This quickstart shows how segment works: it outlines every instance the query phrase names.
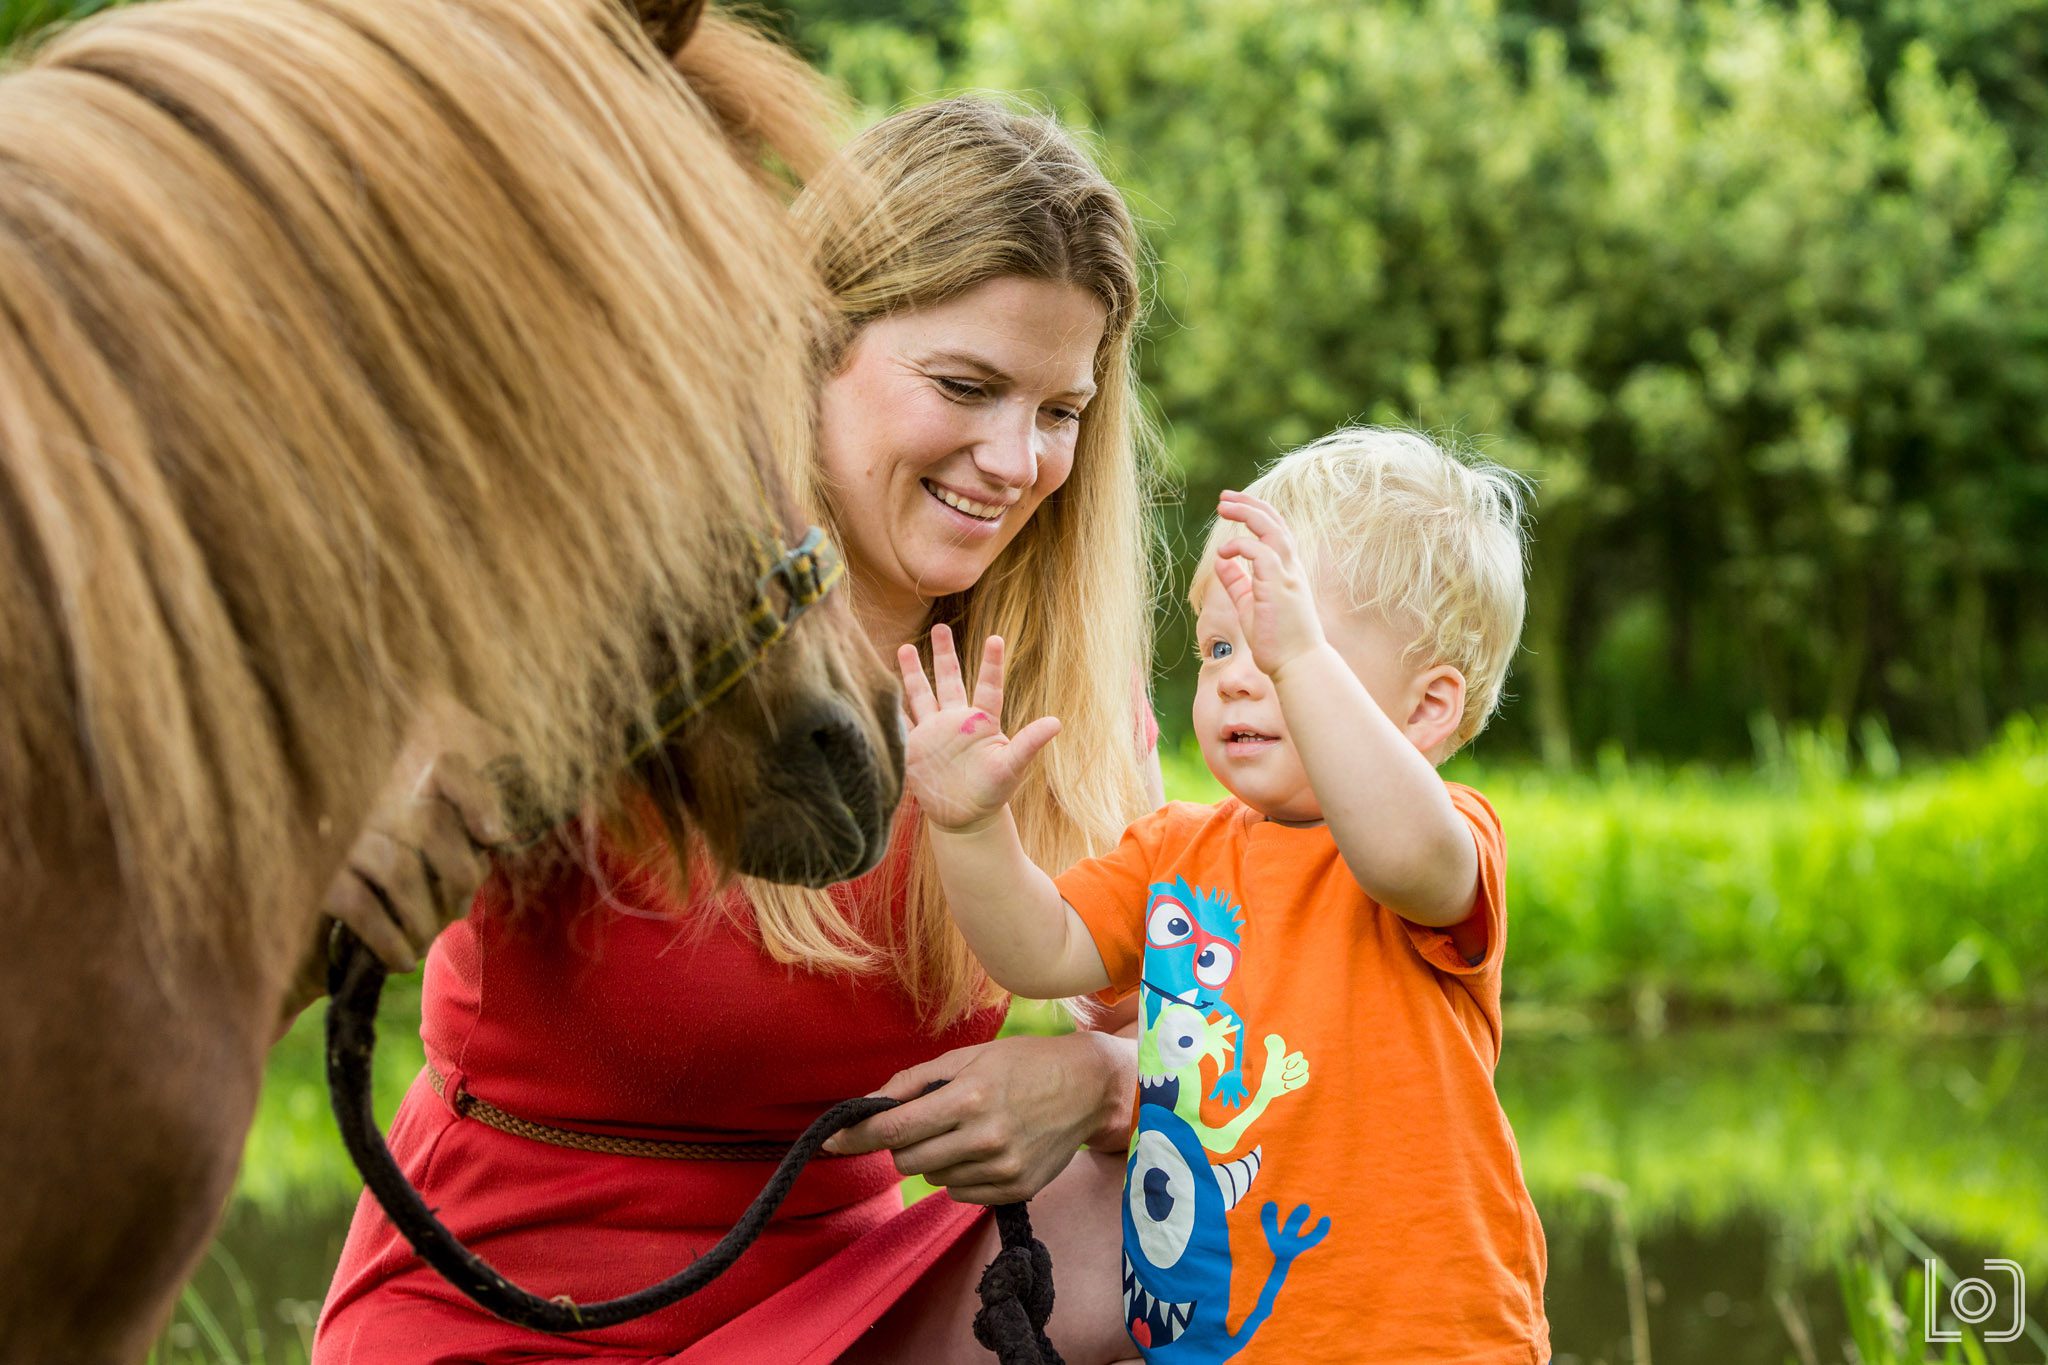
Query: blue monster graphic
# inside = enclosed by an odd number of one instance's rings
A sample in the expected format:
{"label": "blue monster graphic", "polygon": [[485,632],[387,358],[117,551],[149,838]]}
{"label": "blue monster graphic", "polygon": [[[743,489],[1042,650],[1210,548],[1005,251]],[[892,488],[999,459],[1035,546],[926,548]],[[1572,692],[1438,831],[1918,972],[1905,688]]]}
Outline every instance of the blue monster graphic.
{"label": "blue monster graphic", "polygon": [[1177,1114],[1158,1105],[1141,1104],[1138,1135],[1127,1168],[1123,1213],[1124,1245],[1123,1290],[1126,1329],[1150,1365],[1217,1365],[1242,1351],[1269,1316],[1294,1260],[1321,1242],[1331,1227],[1327,1215],[1304,1233],[1311,1208],[1298,1205],[1281,1226],[1276,1203],[1267,1202],[1260,1211],[1264,1234],[1275,1258],[1256,1304],[1234,1333],[1228,1329],[1232,1267],[1227,1212],[1247,1193],[1260,1165],[1259,1149],[1231,1163],[1212,1166],[1196,1134]]}
{"label": "blue monster graphic", "polygon": [[[1145,919],[1146,940],[1142,978],[1146,1031],[1153,1029],[1165,1004],[1178,1001],[1192,1006],[1200,1013],[1220,1012],[1245,1037],[1242,1017],[1220,997],[1222,989],[1234,974],[1241,954],[1242,913],[1227,892],[1193,888],[1184,877],[1150,886]],[[1241,1047],[1219,1076],[1209,1096],[1232,1108],[1242,1104],[1249,1092],[1243,1078]]]}

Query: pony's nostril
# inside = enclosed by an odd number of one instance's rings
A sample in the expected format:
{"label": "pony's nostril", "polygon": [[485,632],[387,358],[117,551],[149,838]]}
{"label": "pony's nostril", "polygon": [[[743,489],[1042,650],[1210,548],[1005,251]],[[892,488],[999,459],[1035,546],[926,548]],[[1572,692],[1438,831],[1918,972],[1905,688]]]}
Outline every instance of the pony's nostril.
{"label": "pony's nostril", "polygon": [[874,756],[864,734],[851,715],[835,705],[833,713],[819,718],[809,728],[806,738],[811,761],[804,766],[821,768],[817,775],[819,794],[835,796],[856,819],[866,824],[875,814],[878,798],[874,778]]}

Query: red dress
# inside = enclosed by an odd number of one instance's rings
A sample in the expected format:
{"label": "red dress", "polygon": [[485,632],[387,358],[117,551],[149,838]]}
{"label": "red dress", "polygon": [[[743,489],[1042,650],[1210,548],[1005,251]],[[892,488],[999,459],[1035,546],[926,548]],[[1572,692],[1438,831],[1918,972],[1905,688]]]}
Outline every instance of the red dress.
{"label": "red dress", "polygon": [[[689,1141],[792,1140],[820,1111],[942,1051],[994,1038],[1004,1012],[987,1009],[934,1036],[890,974],[853,978],[775,963],[746,928],[704,906],[685,914],[654,877],[617,875],[578,881],[558,903],[511,919],[495,886],[436,942],[425,971],[422,1033],[429,1063],[447,1082],[526,1120],[585,1131]],[[938,1196],[904,1209],[890,1154],[814,1160],[758,1242],[710,1287],[658,1314],[600,1332],[557,1338],[512,1327],[478,1309],[422,1264],[367,1194],[358,1205],[315,1338],[313,1365],[410,1365],[578,1360],[826,1362],[841,1353],[985,1214]],[[679,1271],[723,1236],[771,1174],[773,1161],[697,1161],[611,1155],[552,1146],[457,1117],[421,1074],[404,1099],[389,1136],[397,1161],[446,1224],[509,1277],[535,1292],[592,1301],[634,1291]]]}

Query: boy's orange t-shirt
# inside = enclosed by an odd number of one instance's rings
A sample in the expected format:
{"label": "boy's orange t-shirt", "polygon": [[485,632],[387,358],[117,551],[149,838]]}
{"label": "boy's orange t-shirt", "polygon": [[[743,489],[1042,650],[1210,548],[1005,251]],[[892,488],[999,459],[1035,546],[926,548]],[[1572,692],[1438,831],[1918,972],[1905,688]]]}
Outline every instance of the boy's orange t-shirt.
{"label": "boy's orange t-shirt", "polygon": [[1278,825],[1232,798],[1210,807],[1175,802],[1130,826],[1113,853],[1078,864],[1056,880],[1089,929],[1118,996],[1141,991],[1140,1095],[1123,1205],[1126,1328],[1153,1365],[1202,1365],[1206,1362],[1544,1362],[1550,1357],[1543,1304],[1546,1246],[1491,1079],[1500,1050],[1500,979],[1505,937],[1504,846],[1496,812],[1475,790],[1446,785],[1478,848],[1483,957],[1468,964],[1446,932],[1409,923],[1369,898],[1353,879],[1327,828]]}

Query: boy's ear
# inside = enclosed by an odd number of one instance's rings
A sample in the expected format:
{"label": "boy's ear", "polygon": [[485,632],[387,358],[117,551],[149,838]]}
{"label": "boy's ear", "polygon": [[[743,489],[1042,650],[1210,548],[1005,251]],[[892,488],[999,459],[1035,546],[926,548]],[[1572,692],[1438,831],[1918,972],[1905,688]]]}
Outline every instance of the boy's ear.
{"label": "boy's ear", "polygon": [[1466,683],[1462,674],[1455,666],[1440,664],[1424,672],[1418,679],[1419,693],[1404,728],[1408,737],[1418,750],[1434,759],[1439,751],[1453,740],[1462,721],[1465,707]]}

